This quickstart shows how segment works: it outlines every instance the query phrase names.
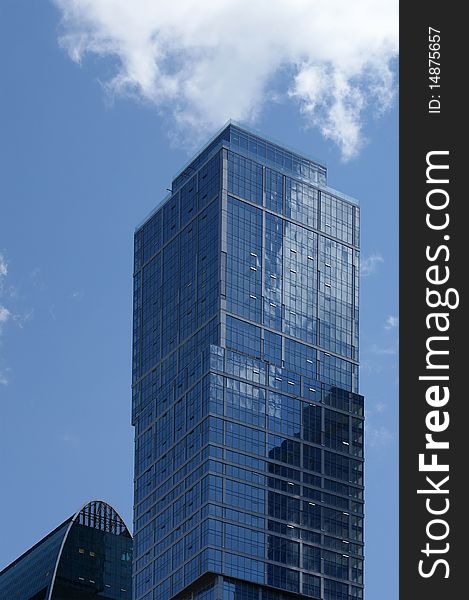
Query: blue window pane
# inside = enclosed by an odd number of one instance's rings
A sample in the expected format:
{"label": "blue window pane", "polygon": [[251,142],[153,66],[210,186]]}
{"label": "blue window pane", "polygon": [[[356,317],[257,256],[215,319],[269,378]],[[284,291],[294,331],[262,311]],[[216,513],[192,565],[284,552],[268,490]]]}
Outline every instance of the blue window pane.
{"label": "blue window pane", "polygon": [[225,547],[229,550],[251,555],[257,557],[264,558],[265,554],[265,534],[260,532],[255,531],[249,528],[235,525],[227,523],[225,526]]}
{"label": "blue window pane", "polygon": [[230,152],[228,154],[228,192],[249,200],[258,204],[262,204],[262,166],[254,161],[245,158],[237,154]]}
{"label": "blue window pane", "polygon": [[283,301],[282,294],[283,268],[283,220],[269,213],[265,213],[265,262],[264,285],[264,313],[263,317],[265,325],[281,331],[282,327],[282,305]]}
{"label": "blue window pane", "polygon": [[261,321],[262,293],[262,211],[229,196],[228,203],[228,226],[227,247],[226,280],[227,307],[229,311],[257,322]]}
{"label": "blue window pane", "polygon": [[226,328],[226,343],[228,347],[256,357],[260,357],[261,351],[261,329],[258,327],[227,315]]}
{"label": "blue window pane", "polygon": [[256,513],[265,514],[265,490],[248,484],[241,483],[230,479],[226,479],[225,496],[224,500],[226,504],[244,509]]}
{"label": "blue window pane", "polygon": [[295,372],[312,378],[316,377],[316,350],[297,341],[286,338],[285,341],[285,366],[289,369]]}
{"label": "blue window pane", "polygon": [[269,458],[295,466],[300,466],[301,462],[301,444],[298,442],[280,436],[268,434],[268,454]]}
{"label": "blue window pane", "polygon": [[319,448],[313,447],[303,443],[303,467],[311,471],[321,472],[321,452]]}
{"label": "blue window pane", "polygon": [[226,415],[244,422],[265,427],[265,393],[264,389],[252,385],[235,379],[227,378],[226,401]]}
{"label": "blue window pane", "polygon": [[280,214],[283,212],[283,178],[281,174],[270,169],[266,169],[266,207]]}
{"label": "blue window pane", "polygon": [[301,433],[301,417],[302,403],[298,400],[282,394],[269,392],[268,397],[268,429],[279,432],[294,437],[300,437]]}
{"label": "blue window pane", "polygon": [[321,580],[319,576],[312,575],[308,574],[303,574],[303,594],[311,596],[318,598],[321,596]]}
{"label": "blue window pane", "polygon": [[324,600],[349,600],[348,593],[348,586],[345,584],[340,582],[327,579],[324,579]]}
{"label": "blue window pane", "polygon": [[301,182],[287,177],[286,182],[285,215],[295,220],[303,223],[317,230],[318,204],[318,190],[310,185]]}
{"label": "blue window pane", "polygon": [[269,362],[276,365],[281,366],[282,364],[282,336],[266,330],[264,334],[264,358]]}
{"label": "blue window pane", "polygon": [[293,592],[299,592],[299,572],[275,565],[267,564],[267,581],[269,585]]}
{"label": "blue window pane", "polygon": [[250,453],[258,455],[265,455],[265,432],[256,429],[227,421],[225,423],[225,443],[228,447],[243,450]]}
{"label": "blue window pane", "polygon": [[267,536],[267,555],[270,560],[294,567],[299,567],[299,552],[300,544],[296,542],[280,537],[272,535]]}
{"label": "blue window pane", "polygon": [[258,560],[252,559],[227,552],[224,552],[224,572],[228,575],[239,579],[243,579],[259,583],[264,583],[265,579],[264,570],[264,562]]}

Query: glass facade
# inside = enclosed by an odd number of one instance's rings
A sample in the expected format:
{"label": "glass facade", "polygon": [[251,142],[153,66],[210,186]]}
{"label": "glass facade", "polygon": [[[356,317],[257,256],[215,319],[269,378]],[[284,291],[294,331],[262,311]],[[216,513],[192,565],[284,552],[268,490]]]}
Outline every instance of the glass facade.
{"label": "glass facade", "polygon": [[359,240],[359,208],[355,201],[327,187],[325,167],[230,123],[173,181],[172,193],[135,232],[135,245],[132,419],[135,427],[134,588],[135,600],[165,600],[177,596],[283,600],[294,594],[325,600],[361,600],[363,593],[363,397],[358,394]]}
{"label": "glass facade", "polygon": [[84,506],[78,513],[63,523],[32,548],[0,572],[0,598],[9,600],[131,600],[131,588],[132,538],[126,526],[113,508],[101,501],[93,501]]}

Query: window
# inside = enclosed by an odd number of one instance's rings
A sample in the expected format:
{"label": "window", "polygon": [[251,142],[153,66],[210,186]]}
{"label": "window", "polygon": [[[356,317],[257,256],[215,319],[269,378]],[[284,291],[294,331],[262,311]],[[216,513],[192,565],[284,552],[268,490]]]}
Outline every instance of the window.
{"label": "window", "polygon": [[268,434],[268,454],[269,458],[295,466],[300,466],[300,453],[301,443],[279,436]]}
{"label": "window", "polygon": [[228,152],[228,192],[249,200],[258,204],[262,204],[262,166],[255,162],[232,152]]}
{"label": "window", "polygon": [[261,352],[261,329],[258,327],[227,315],[226,328],[226,340],[227,346],[235,350],[260,358]]}
{"label": "window", "polygon": [[280,214],[283,212],[283,177],[279,172],[266,168],[266,207]]}
{"label": "window", "polygon": [[269,535],[267,547],[268,549],[268,558],[273,561],[282,563],[290,566],[299,567],[299,543],[280,537]]}
{"label": "window", "polygon": [[224,572],[228,575],[240,579],[247,579],[247,580],[259,583],[264,583],[264,562],[227,552],[224,552]]}
{"label": "window", "polygon": [[267,583],[270,585],[294,592],[299,592],[299,572],[276,565],[267,564]]}
{"label": "window", "polygon": [[225,421],[225,440],[226,446],[242,450],[246,452],[264,456],[265,454],[265,433],[260,430],[227,421]]}
{"label": "window", "polygon": [[225,547],[230,550],[247,554],[262,558],[265,556],[265,534],[253,530],[248,528],[227,523],[225,526]]}
{"label": "window", "polygon": [[244,422],[265,427],[265,389],[254,386],[250,384],[229,378],[227,378],[226,403],[226,415]]}
{"label": "window", "polygon": [[238,482],[230,479],[226,479],[225,498],[225,503],[254,512],[263,514],[265,511],[265,493],[263,489],[255,487],[251,485]]}
{"label": "window", "polygon": [[275,431],[294,437],[300,437],[301,423],[301,411],[302,403],[298,400],[282,394],[268,392],[268,428]]}

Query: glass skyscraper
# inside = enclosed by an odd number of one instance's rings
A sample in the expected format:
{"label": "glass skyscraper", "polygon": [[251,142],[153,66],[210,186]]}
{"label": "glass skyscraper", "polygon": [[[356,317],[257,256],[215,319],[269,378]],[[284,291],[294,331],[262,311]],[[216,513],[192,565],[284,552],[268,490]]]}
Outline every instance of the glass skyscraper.
{"label": "glass skyscraper", "polygon": [[0,572],[0,600],[131,600],[132,564],[132,538],[124,522],[112,507],[101,501],[93,501],[88,503],[13,562]]}
{"label": "glass skyscraper", "polygon": [[358,394],[359,208],[354,200],[327,187],[325,167],[230,122],[172,181],[172,190],[135,233],[133,368],[133,422],[135,429],[134,591],[136,600],[167,600],[174,597],[201,600],[284,600],[300,595],[323,600],[360,600],[363,596],[363,398]]}

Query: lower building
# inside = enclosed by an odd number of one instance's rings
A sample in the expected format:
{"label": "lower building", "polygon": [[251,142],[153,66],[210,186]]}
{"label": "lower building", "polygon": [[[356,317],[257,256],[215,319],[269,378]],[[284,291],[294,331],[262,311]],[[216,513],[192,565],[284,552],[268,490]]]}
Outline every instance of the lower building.
{"label": "lower building", "polygon": [[102,501],[91,501],[0,572],[0,600],[103,600],[131,600],[132,537],[123,520],[111,506]]}

